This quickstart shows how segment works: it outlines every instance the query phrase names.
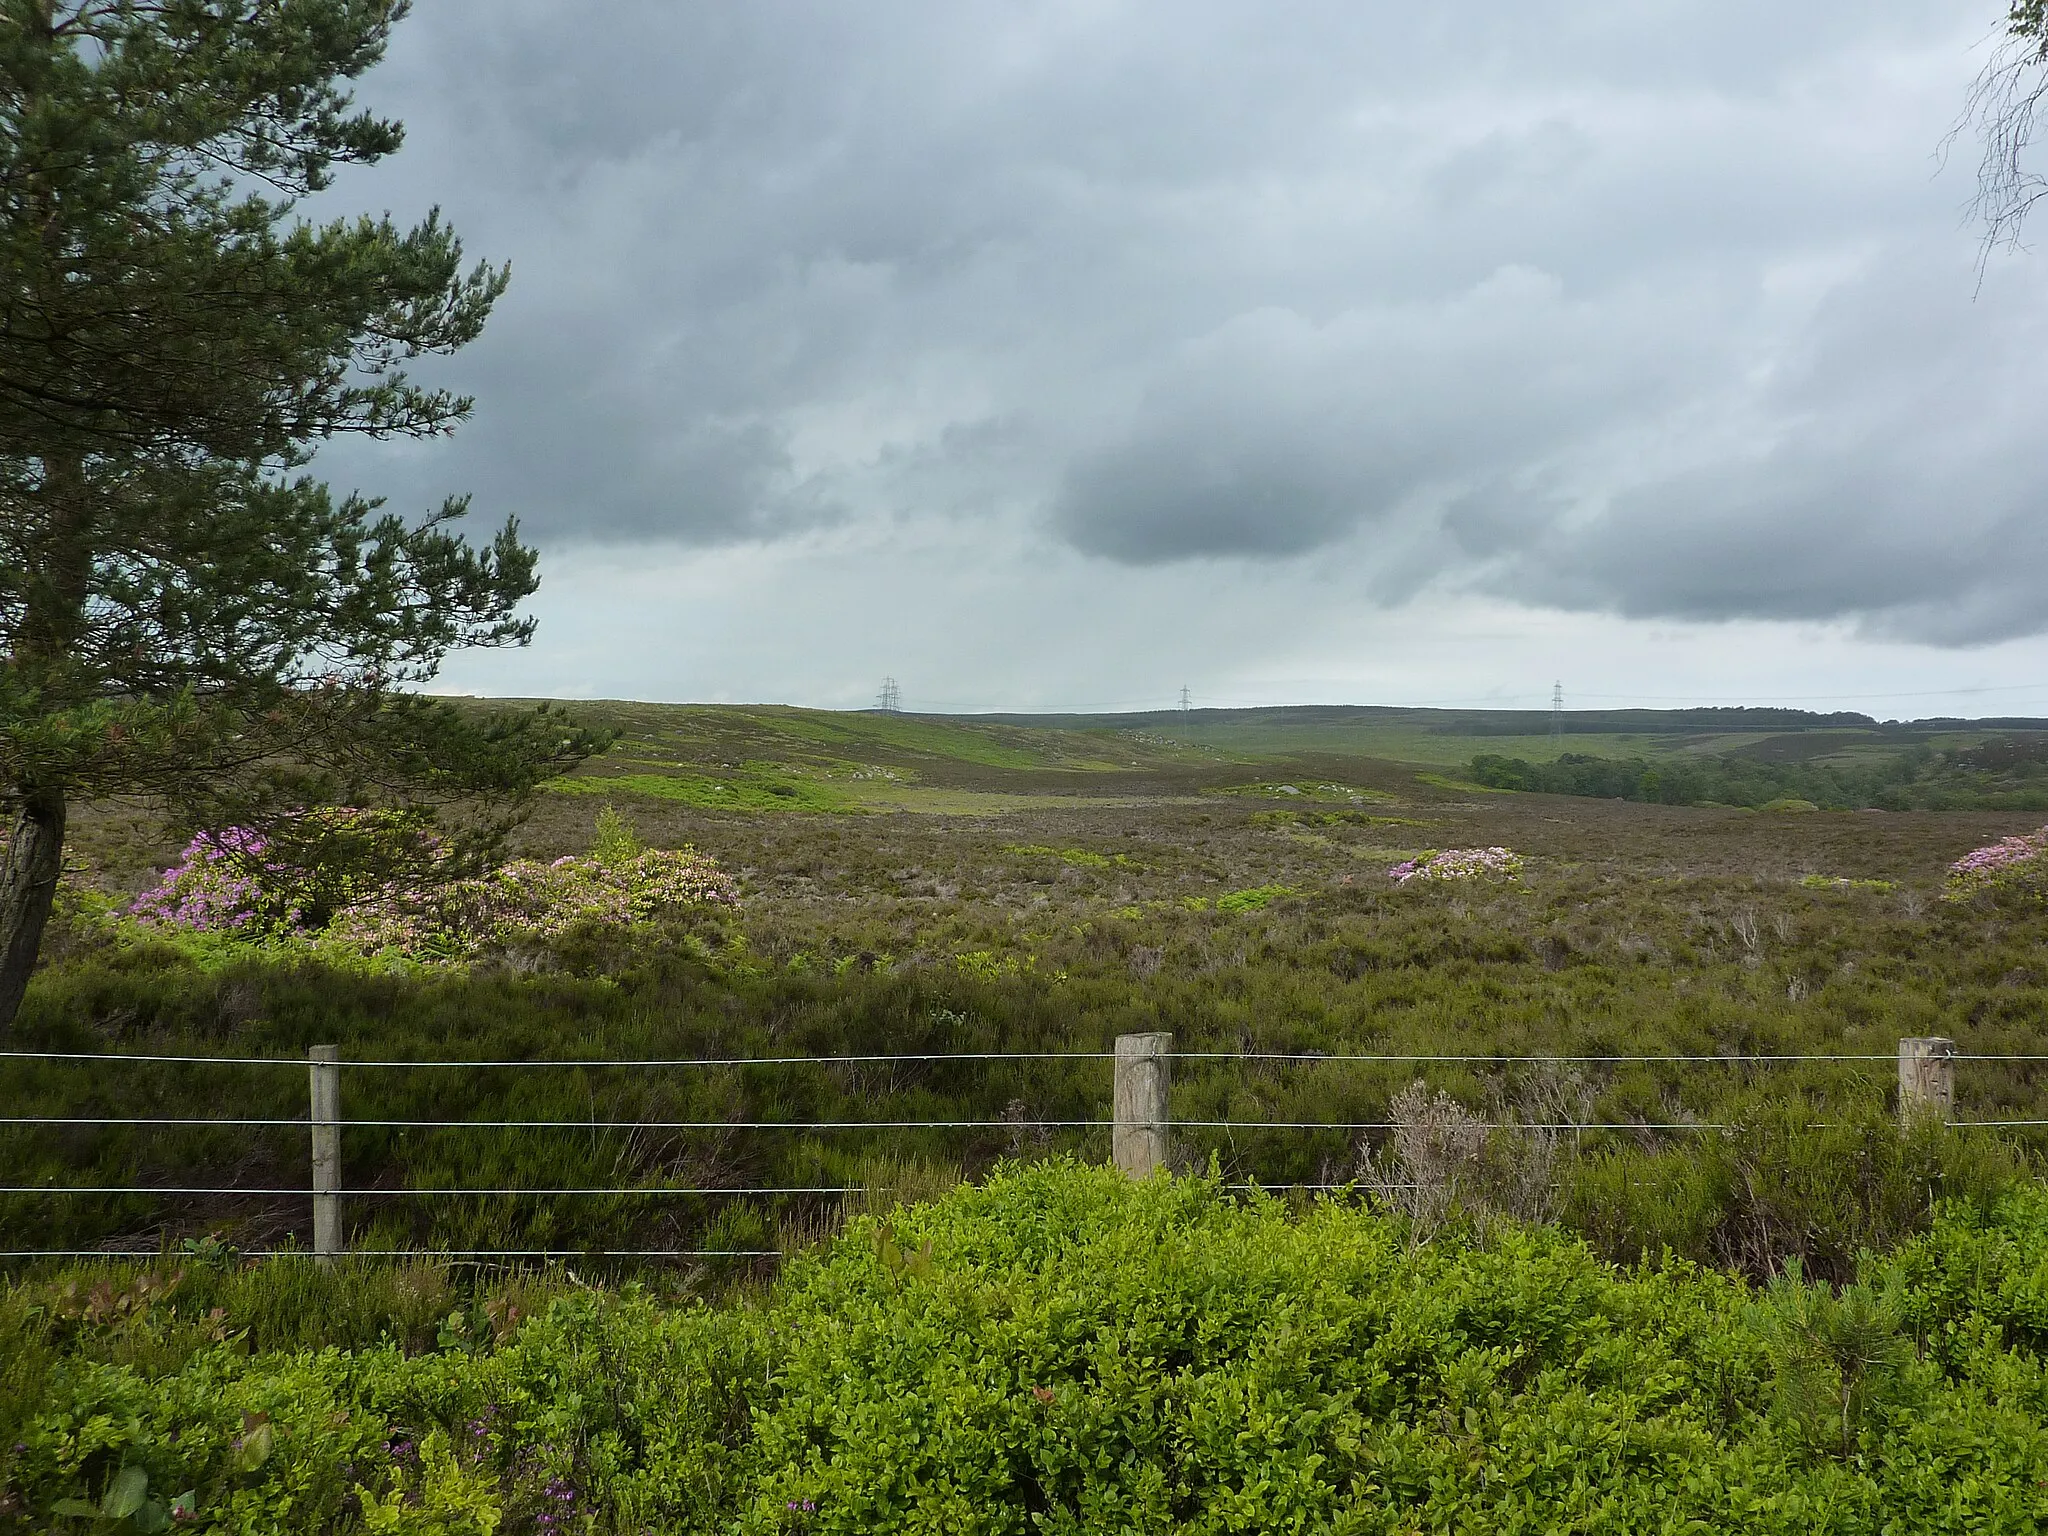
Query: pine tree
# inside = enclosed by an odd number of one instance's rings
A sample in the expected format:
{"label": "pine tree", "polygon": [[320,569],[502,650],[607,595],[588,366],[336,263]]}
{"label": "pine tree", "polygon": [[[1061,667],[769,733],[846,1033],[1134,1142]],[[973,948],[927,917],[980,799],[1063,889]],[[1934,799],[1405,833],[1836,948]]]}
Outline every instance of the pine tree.
{"label": "pine tree", "polygon": [[486,720],[411,693],[454,647],[524,644],[533,626],[515,610],[537,585],[535,558],[510,522],[481,549],[455,533],[465,500],[410,521],[303,474],[316,444],[338,434],[433,436],[453,430],[472,402],[410,380],[407,359],[455,351],[478,335],[509,274],[481,263],[465,271],[461,244],[436,213],[408,229],[384,217],[311,222],[300,209],[344,165],[370,165],[399,148],[400,125],[353,108],[349,84],[379,59],[409,0],[0,0],[0,674],[0,794],[13,818],[0,884],[0,1030],[12,1022],[32,970],[62,864],[68,809],[82,798],[148,796],[180,816],[259,815],[341,794],[432,801],[487,790],[516,795],[592,743],[547,714]]}
{"label": "pine tree", "polygon": [[1776,1413],[1807,1445],[1849,1459],[1871,1410],[1895,1402],[1907,1386],[1907,1374],[1916,1356],[1911,1341],[1903,1333],[1903,1294],[1896,1281],[1884,1291],[1867,1285],[1850,1286],[1837,1295],[1824,1285],[1806,1285],[1799,1260],[1792,1256],[1751,1314],[1772,1355],[1776,1373]]}

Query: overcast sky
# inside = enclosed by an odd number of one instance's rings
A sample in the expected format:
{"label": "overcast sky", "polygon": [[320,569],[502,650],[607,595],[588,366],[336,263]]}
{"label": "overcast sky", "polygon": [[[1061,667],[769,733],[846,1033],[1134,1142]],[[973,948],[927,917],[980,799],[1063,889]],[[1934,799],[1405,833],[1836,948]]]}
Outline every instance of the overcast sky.
{"label": "overcast sky", "polygon": [[2048,248],[1979,262],[1972,142],[1940,158],[2003,6],[1936,0],[1438,0],[1438,4],[819,0],[422,0],[360,96],[408,123],[404,153],[341,181],[330,208],[444,209],[476,255],[513,262],[513,284],[482,341],[424,374],[476,394],[476,417],[453,441],[331,450],[322,471],[406,509],[470,490],[480,523],[515,514],[543,552],[540,634],[528,652],[454,660],[446,687],[500,693],[865,705],[892,674],[909,709],[1117,708],[1289,702],[1547,703],[1554,679],[1574,704],[1796,701],[1892,716],[2048,712]]}

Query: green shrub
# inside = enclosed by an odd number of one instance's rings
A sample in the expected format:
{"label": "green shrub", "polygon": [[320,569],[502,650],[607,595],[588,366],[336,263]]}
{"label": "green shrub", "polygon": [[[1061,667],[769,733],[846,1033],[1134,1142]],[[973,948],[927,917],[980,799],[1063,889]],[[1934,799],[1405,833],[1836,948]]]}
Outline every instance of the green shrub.
{"label": "green shrub", "polygon": [[2024,1166],[2012,1151],[1987,1135],[1920,1122],[1904,1135],[1882,1103],[1868,1099],[1834,1100],[1759,1096],[1732,1105],[1728,1130],[1698,1132],[1684,1146],[1599,1151],[1568,1168],[1564,1218],[1608,1258],[1625,1261],[1666,1251],[1764,1279],[1792,1259],[1826,1281],[1847,1282],[1864,1250],[1886,1251],[1926,1228],[1937,1201],[1962,1201],[1986,1209],[2024,1176]]}
{"label": "green shrub", "polygon": [[597,813],[590,853],[592,859],[606,866],[626,865],[643,852],[645,845],[629,823],[608,801]]}
{"label": "green shrub", "polygon": [[[236,1336],[198,1346],[168,1372],[97,1360],[24,1316],[19,1287],[0,1314],[40,1335],[43,1362],[0,1468],[0,1530],[48,1530],[61,1500],[100,1506],[117,1487],[194,1492],[194,1528],[222,1530],[896,1532],[1745,1530],[1795,1532],[2036,1531],[2048,1510],[2042,1361],[2012,1321],[2048,1291],[2048,1195],[2037,1189],[1949,1214],[1842,1298],[1793,1275],[1765,1293],[1680,1260],[1617,1270],[1559,1231],[1503,1226],[1411,1245],[1399,1220],[1340,1203],[1238,1202],[1207,1180],[1130,1181],[1103,1169],[1057,1162],[1005,1170],[987,1185],[860,1223],[758,1298],[664,1307],[643,1291],[569,1290],[524,1322],[483,1296],[470,1310],[505,1326],[443,1329],[435,1349],[252,1351]],[[124,1328],[180,1303],[153,1298]]]}
{"label": "green shrub", "polygon": [[1277,900],[1301,894],[1293,888],[1279,883],[1227,892],[1215,899],[1216,910],[1225,913],[1245,913],[1261,911]]}

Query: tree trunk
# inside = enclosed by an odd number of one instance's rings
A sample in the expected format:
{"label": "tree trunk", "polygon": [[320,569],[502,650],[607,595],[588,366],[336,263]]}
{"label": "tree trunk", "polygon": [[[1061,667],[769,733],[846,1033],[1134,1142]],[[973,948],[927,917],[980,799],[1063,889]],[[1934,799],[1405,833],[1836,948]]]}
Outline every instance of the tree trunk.
{"label": "tree trunk", "polygon": [[[40,499],[45,507],[40,537],[28,543],[24,608],[5,665],[10,683],[49,710],[85,702],[66,686],[83,629],[92,562],[90,546],[91,505],[83,457],[72,453],[43,455]],[[11,787],[21,798],[11,837],[0,863],[0,1038],[10,1032],[34,969],[61,871],[68,807],[64,762],[42,764]]]}
{"label": "tree trunk", "polygon": [[66,798],[60,789],[32,795],[18,813],[0,870],[0,1037],[11,1029],[36,963],[43,931],[51,910],[62,864],[67,812]]}

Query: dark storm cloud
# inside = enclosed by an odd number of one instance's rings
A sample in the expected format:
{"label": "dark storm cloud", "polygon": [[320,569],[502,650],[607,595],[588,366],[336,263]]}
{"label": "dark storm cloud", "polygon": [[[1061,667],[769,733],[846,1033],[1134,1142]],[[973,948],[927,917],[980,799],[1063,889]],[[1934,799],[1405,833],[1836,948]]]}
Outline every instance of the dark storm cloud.
{"label": "dark storm cloud", "polygon": [[2043,555],[2048,471],[2021,405],[2041,395],[2048,265],[1995,274],[1977,301],[1959,178],[1932,179],[1930,155],[1972,74],[1968,45],[1995,22],[1938,3],[1651,5],[1632,0],[1366,8],[1341,0],[1274,10],[1228,3],[698,4],[663,0],[431,0],[364,93],[411,124],[406,154],[339,189],[341,202],[443,203],[479,254],[514,259],[515,284],[484,340],[440,373],[480,396],[477,420],[444,449],[354,447],[328,455],[329,472],[422,504],[457,486],[554,546],[595,541],[720,545],[912,518],[1027,518],[1067,547],[1134,568],[1191,560],[1354,565],[1361,593],[1472,588],[1548,605],[1657,617],[1853,618],[1874,630],[1957,644],[2042,629],[2048,610],[2021,573]]}
{"label": "dark storm cloud", "polygon": [[1697,360],[1700,339],[1647,327],[1644,296],[1616,295],[1597,307],[1571,301],[1546,274],[1510,267],[1449,300],[1343,313],[1318,326],[1284,310],[1246,316],[1185,350],[1145,400],[1128,435],[1076,460],[1055,503],[1055,522],[1078,547],[1134,563],[1199,556],[1286,556],[1310,550],[1465,484],[1547,452],[1595,423],[1670,395],[1669,381]]}
{"label": "dark storm cloud", "polygon": [[1446,519],[1468,556],[1496,559],[1493,588],[1546,602],[1648,617],[1818,619],[1859,614],[1874,633],[1963,645],[2036,632],[2048,622],[2048,598],[2036,576],[2048,554],[2048,459],[2038,449],[2031,401],[2048,348],[2048,312],[1973,299],[1949,283],[1950,261],[1908,249],[1841,280],[1763,375],[1735,380],[1712,414],[1740,425],[1698,448],[1666,444],[1667,472],[1620,461],[1574,497],[1527,498],[1519,513],[1485,504],[1514,498],[1496,488]]}

